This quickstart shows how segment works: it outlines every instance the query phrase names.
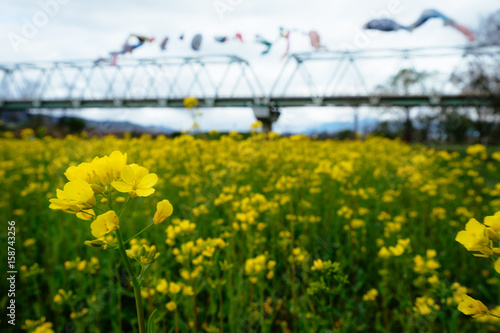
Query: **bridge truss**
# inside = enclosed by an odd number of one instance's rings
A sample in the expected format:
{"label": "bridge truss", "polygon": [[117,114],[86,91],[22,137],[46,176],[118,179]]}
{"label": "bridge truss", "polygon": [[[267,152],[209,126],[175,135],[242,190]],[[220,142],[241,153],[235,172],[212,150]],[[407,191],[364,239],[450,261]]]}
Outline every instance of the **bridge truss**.
{"label": "bridge truss", "polygon": [[[451,78],[470,64],[479,63],[500,63],[500,47],[470,47],[465,48],[435,48],[431,49],[332,51],[292,54],[282,66],[275,79],[265,81],[271,84],[262,85],[261,80],[247,61],[237,56],[217,55],[194,57],[175,57],[151,59],[124,60],[115,66],[89,61],[74,61],[43,63],[20,63],[0,65],[0,110],[91,108],[183,107],[183,98],[193,96],[200,100],[200,106],[211,107],[257,107],[342,106],[398,106],[402,107],[425,106],[490,106],[495,104],[494,96],[478,94],[463,94],[460,88],[453,84]],[[403,70],[426,74],[425,78],[410,87],[386,86]]]}

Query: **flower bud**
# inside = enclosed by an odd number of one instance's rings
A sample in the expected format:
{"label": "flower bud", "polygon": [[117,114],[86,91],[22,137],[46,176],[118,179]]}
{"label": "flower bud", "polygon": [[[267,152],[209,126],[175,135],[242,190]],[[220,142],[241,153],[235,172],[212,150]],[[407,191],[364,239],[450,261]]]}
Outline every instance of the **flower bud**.
{"label": "flower bud", "polygon": [[101,245],[105,244],[103,243],[105,242],[99,239],[95,239],[97,240],[87,241],[84,242],[84,243],[86,246],[98,248],[103,246]]}
{"label": "flower bud", "polygon": [[153,221],[155,225],[162,223],[163,221],[173,213],[173,207],[169,201],[167,200],[163,200],[157,203],[157,210],[153,218]]}
{"label": "flower bud", "polygon": [[139,252],[139,257],[144,257],[146,253],[146,250],[144,246],[142,246]]}
{"label": "flower bud", "polygon": [[155,246],[152,246],[148,256],[148,261],[152,261],[152,260],[156,254],[157,252],[157,250]]}

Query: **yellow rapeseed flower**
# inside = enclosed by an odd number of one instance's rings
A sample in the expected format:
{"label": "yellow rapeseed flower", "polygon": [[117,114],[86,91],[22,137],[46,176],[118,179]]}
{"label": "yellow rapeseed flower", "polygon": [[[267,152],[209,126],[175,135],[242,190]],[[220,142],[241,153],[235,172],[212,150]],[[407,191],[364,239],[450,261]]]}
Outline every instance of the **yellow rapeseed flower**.
{"label": "yellow rapeseed flower", "polygon": [[172,215],[173,211],[173,207],[169,201],[167,200],[163,200],[157,203],[157,210],[153,218],[153,221],[155,225],[162,223],[166,218]]}
{"label": "yellow rapeseed flower", "polygon": [[109,211],[105,213],[98,216],[95,221],[91,223],[91,230],[93,237],[99,238],[103,237],[107,234],[119,228],[119,221],[118,217],[114,211]]}
{"label": "yellow rapeseed flower", "polygon": [[467,315],[471,315],[473,318],[477,318],[482,317],[488,315],[488,308],[480,301],[474,299],[467,295],[462,295],[462,301],[458,306],[458,310]]}
{"label": "yellow rapeseed flower", "polygon": [[320,259],[316,259],[318,260],[314,260],[313,265],[311,268],[311,270],[322,270],[324,268],[324,264],[322,260]]}
{"label": "yellow rapeseed flower", "polygon": [[174,282],[170,282],[169,285],[169,293],[174,294],[176,294],[180,292],[181,290],[181,285],[178,284]]}
{"label": "yellow rapeseed flower", "polygon": [[183,102],[185,107],[188,108],[192,108],[198,106],[199,102],[195,97],[190,97],[192,96],[185,98]]}
{"label": "yellow rapeseed flower", "polygon": [[377,289],[371,289],[364,295],[363,296],[363,300],[366,302],[371,301],[375,301],[378,295],[378,293]]}
{"label": "yellow rapeseed flower", "polygon": [[63,190],[57,189],[57,198],[48,200],[51,202],[49,208],[56,210],[63,210],[67,212],[79,212],[82,210],[89,209],[96,204],[96,201],[92,187],[87,182],[80,180],[74,180],[76,181],[71,181],[65,184]]}
{"label": "yellow rapeseed flower", "polygon": [[468,251],[477,251],[483,254],[481,255],[476,256],[481,256],[488,257],[493,254],[493,252],[490,247],[490,242],[487,231],[486,227],[475,219],[470,219],[466,226],[466,230],[458,233],[455,240],[462,244]]}
{"label": "yellow rapeseed flower", "polygon": [[121,173],[121,180],[112,182],[111,185],[118,191],[124,193],[129,193],[133,197],[139,196],[142,197],[147,197],[155,192],[155,188],[151,188],[157,183],[158,179],[157,175],[153,173],[150,174],[147,169],[136,164],[132,164],[124,167]]}
{"label": "yellow rapeseed flower", "polygon": [[173,311],[177,308],[177,304],[173,301],[170,301],[170,302],[166,304],[166,306],[167,310],[172,311]]}

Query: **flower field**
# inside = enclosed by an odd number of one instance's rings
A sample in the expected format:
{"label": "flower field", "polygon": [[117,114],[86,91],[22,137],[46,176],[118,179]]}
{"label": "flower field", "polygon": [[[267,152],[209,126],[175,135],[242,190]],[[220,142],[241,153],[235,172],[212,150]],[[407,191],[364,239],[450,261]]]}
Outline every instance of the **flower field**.
{"label": "flower field", "polygon": [[[499,260],[500,206],[500,153],[490,153],[481,145],[470,146],[464,153],[442,151],[379,138],[354,141],[316,141],[303,136],[282,137],[255,133],[245,139],[238,133],[201,138],[185,135],[172,139],[162,137],[89,138],[69,136],[64,139],[0,139],[0,215],[3,221],[1,261],[4,268],[7,261],[7,221],[15,221],[16,277],[16,332],[22,329],[29,332],[261,332],[489,332],[500,330],[500,264]],[[0,303],[5,310],[8,300],[4,293]],[[2,288],[8,289],[8,281],[2,279]],[[2,315],[1,326],[10,319]]]}

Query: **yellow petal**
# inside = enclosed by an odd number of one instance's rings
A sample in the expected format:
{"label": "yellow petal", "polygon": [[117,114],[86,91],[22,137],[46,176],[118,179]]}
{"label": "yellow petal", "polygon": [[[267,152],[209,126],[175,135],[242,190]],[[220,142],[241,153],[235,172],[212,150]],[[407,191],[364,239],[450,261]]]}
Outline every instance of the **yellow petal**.
{"label": "yellow petal", "polygon": [[121,173],[121,177],[124,182],[131,185],[133,184],[135,179],[134,175],[134,171],[131,165],[128,165],[124,167]]}
{"label": "yellow petal", "polygon": [[471,232],[477,236],[480,236],[484,234],[485,227],[475,219],[473,218],[469,220],[469,221],[466,225],[466,231],[467,231]]}
{"label": "yellow petal", "polygon": [[496,260],[494,266],[494,267],[498,274],[499,272],[500,274],[500,258]]}
{"label": "yellow petal", "polygon": [[133,171],[134,177],[134,179],[140,179],[146,176],[149,172],[147,169],[136,164],[131,164],[133,165],[130,165]]}
{"label": "yellow petal", "polygon": [[151,188],[147,188],[145,189],[138,189],[135,191],[137,195],[138,196],[142,197],[146,197],[154,193],[155,191],[155,189]]}
{"label": "yellow petal", "polygon": [[123,154],[119,151],[113,151],[110,155],[109,157],[111,165],[114,171],[119,173],[124,169],[122,168],[126,165],[127,157],[127,153]]}
{"label": "yellow petal", "polygon": [[156,174],[152,173],[147,175],[142,178],[138,185],[138,188],[148,188],[152,187],[156,184],[158,180],[158,176]]}
{"label": "yellow petal", "polygon": [[469,248],[473,246],[473,245],[477,243],[477,239],[474,235],[467,231],[460,231],[457,235],[455,239],[458,242],[468,249]]}
{"label": "yellow petal", "polygon": [[112,182],[112,184],[111,184],[117,191],[125,193],[131,192],[133,190],[132,186],[123,182]]}

